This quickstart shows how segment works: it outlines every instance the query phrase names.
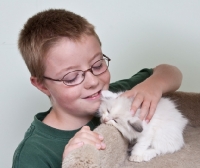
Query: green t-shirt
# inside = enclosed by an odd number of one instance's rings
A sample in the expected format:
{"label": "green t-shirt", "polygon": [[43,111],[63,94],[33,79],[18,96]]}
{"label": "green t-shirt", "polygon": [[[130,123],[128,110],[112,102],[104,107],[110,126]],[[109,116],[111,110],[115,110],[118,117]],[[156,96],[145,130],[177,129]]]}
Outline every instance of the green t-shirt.
{"label": "green t-shirt", "polygon": [[[17,148],[14,154],[12,168],[61,168],[62,162],[62,157],[64,149],[69,140],[73,137],[75,133],[82,128],[76,130],[70,131],[59,130],[46,125],[42,121],[47,115],[51,110],[50,108],[47,112],[39,113],[34,117],[34,120],[29,128],[26,132],[24,138]],[[129,90],[133,87],[147,78],[153,73],[153,69],[143,69],[129,79],[121,80],[117,82],[110,84],[109,89],[114,92]],[[87,125],[91,128],[91,130],[95,129],[100,123],[99,118],[94,117]]]}

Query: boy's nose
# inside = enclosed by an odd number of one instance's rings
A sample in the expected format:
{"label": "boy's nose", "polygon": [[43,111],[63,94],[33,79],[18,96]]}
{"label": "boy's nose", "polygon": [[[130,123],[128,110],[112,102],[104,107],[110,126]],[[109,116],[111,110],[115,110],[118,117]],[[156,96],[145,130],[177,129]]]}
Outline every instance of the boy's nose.
{"label": "boy's nose", "polygon": [[87,71],[85,74],[84,84],[86,89],[90,89],[89,88],[97,86],[99,83],[99,81],[98,76],[93,75],[91,71]]}

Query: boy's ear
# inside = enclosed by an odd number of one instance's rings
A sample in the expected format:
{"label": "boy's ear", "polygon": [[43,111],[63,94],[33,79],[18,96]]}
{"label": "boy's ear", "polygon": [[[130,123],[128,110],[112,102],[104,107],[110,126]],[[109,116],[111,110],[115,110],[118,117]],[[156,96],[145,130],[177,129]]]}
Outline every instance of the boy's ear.
{"label": "boy's ear", "polygon": [[39,82],[37,78],[36,77],[32,77],[31,75],[30,80],[32,85],[33,85],[38,89],[48,96],[50,96],[50,92],[49,91],[46,87],[43,82]]}

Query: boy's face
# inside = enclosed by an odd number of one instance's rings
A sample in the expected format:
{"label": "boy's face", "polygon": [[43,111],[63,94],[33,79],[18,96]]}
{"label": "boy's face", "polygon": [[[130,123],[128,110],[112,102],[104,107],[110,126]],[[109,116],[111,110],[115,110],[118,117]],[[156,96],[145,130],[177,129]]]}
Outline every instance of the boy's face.
{"label": "boy's face", "polygon": [[[80,117],[84,118],[91,117],[94,113],[99,108],[100,102],[100,91],[108,89],[110,80],[110,76],[109,69],[103,73],[97,76],[95,76],[89,71],[86,72],[84,81],[80,84],[73,86],[67,86],[62,82],[58,82],[49,80],[45,80],[44,84],[47,89],[47,93],[50,97],[52,102],[53,110],[55,111],[64,113],[74,117]],[[91,67],[94,63],[102,58],[102,54],[101,47],[98,40],[95,36],[83,36],[81,40],[77,41],[73,41],[66,38],[61,39],[58,43],[53,46],[47,54],[47,59],[45,64],[46,68],[44,75],[54,79],[61,79],[66,74],[75,70],[86,70]]]}

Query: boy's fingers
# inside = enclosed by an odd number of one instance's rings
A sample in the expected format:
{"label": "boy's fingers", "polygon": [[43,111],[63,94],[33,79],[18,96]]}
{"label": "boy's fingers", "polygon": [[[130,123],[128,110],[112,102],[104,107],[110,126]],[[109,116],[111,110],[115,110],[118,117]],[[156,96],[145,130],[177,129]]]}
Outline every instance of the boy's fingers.
{"label": "boy's fingers", "polygon": [[63,155],[63,159],[72,151],[84,145],[84,143],[82,142],[78,142],[80,143],[69,144],[65,146],[65,149]]}
{"label": "boy's fingers", "polygon": [[131,110],[131,111],[133,114],[134,115],[137,110],[141,105],[143,101],[143,97],[141,96],[136,96],[132,103]]}
{"label": "boy's fingers", "polygon": [[101,148],[102,150],[106,148],[106,147],[105,143],[101,143]]}
{"label": "boy's fingers", "polygon": [[150,109],[148,114],[145,119],[147,122],[148,123],[152,118],[155,112],[157,105],[153,103],[151,103]]}
{"label": "boy's fingers", "polygon": [[81,142],[81,141],[85,143],[83,144],[90,144],[96,146],[97,149],[100,149],[105,148],[103,147],[105,146],[100,144],[104,142],[102,142],[104,138],[102,138],[104,137],[95,132],[89,130],[91,129],[87,126],[86,125],[85,127],[81,129],[81,130],[74,135],[76,136],[69,141],[74,144]]}
{"label": "boy's fingers", "polygon": [[83,130],[85,131],[80,131],[79,135],[80,134],[86,135],[85,136],[85,137],[89,136],[94,137],[96,137],[94,138],[102,141],[104,138],[103,136],[95,132],[89,130],[87,131]]}
{"label": "boy's fingers", "polygon": [[150,103],[149,101],[144,101],[142,104],[141,110],[140,113],[140,119],[143,120],[147,115],[149,113]]}
{"label": "boy's fingers", "polygon": [[90,127],[88,126],[83,126],[81,129],[81,131],[86,131],[90,130]]}
{"label": "boy's fingers", "polygon": [[94,146],[98,149],[104,149],[105,144],[101,141],[98,141],[90,137],[86,137],[88,138],[83,138],[79,139],[79,138],[74,139],[74,142],[73,140],[72,145],[75,144],[75,145],[81,142],[83,142],[85,144],[89,144]]}
{"label": "boy's fingers", "polygon": [[89,126],[83,126],[81,130],[78,132],[84,132],[91,135],[92,136],[98,137],[101,141],[102,140],[104,139],[103,136],[95,132],[91,131]]}
{"label": "boy's fingers", "polygon": [[80,132],[75,139],[75,142],[81,141],[81,139],[85,139],[91,141],[91,142],[100,143],[102,142],[103,138],[100,138],[98,134],[96,133],[97,134],[93,134],[93,132],[89,133],[91,132]]}

